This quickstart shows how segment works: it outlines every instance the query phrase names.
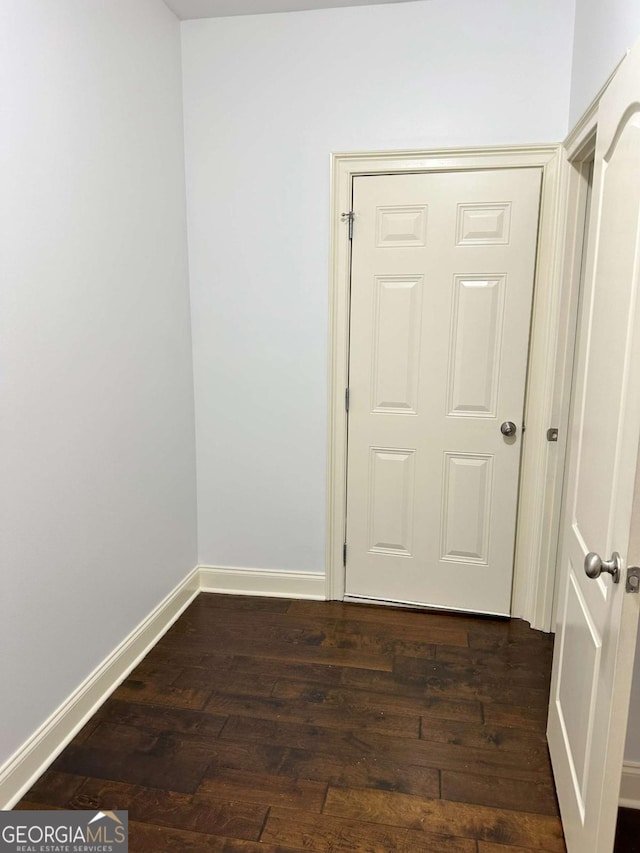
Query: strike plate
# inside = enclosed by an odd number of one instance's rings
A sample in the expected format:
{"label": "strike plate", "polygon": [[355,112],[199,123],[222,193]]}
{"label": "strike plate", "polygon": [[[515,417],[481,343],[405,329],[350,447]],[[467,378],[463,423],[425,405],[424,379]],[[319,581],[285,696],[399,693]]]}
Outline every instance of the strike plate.
{"label": "strike plate", "polygon": [[627,572],[626,585],[626,592],[631,593],[639,593],[640,589],[640,567],[629,567]]}

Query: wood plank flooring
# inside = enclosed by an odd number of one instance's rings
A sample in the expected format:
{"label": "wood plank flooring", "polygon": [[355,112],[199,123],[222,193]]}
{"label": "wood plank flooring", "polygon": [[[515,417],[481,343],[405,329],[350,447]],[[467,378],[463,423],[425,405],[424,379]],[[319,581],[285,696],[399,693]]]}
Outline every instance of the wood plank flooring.
{"label": "wood plank flooring", "polygon": [[640,853],[640,810],[625,808],[619,808],[618,815],[615,843],[615,853]]}
{"label": "wood plank flooring", "polygon": [[132,853],[300,853],[525,853],[530,850],[565,852],[545,737],[553,638],[531,630],[524,622],[348,604],[201,594],[16,807],[129,809]]}

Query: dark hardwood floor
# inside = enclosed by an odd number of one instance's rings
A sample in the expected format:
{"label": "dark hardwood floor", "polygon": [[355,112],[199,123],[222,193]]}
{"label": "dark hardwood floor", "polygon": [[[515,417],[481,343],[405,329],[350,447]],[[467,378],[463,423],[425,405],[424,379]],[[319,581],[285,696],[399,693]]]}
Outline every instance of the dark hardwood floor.
{"label": "dark hardwood floor", "polygon": [[618,811],[618,816],[615,845],[615,853],[640,853],[640,810],[636,810],[627,808],[620,808]]}
{"label": "dark hardwood floor", "polygon": [[545,738],[552,639],[521,622],[327,602],[296,601],[201,594],[16,807],[129,809],[132,853],[257,853],[307,851],[322,853],[514,853],[565,850]]}

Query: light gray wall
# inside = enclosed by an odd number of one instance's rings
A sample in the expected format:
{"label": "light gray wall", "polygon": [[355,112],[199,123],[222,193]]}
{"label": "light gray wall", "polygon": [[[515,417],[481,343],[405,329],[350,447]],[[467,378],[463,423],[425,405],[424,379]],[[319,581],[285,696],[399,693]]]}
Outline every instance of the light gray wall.
{"label": "light gray wall", "polygon": [[0,765],[196,564],[194,425],[186,245],[179,24],[160,0],[13,0],[0,6],[0,583]]}
{"label": "light gray wall", "polygon": [[640,36],[640,1],[633,0],[576,0],[575,28],[571,93],[570,126],[574,125],[589,105],[625,53]]}
{"label": "light gray wall", "polygon": [[424,2],[184,22],[182,26],[190,261],[192,296],[198,461],[199,558],[205,564],[320,572],[324,571],[327,398],[329,159],[331,151],[467,146],[560,141],[567,131],[574,0],[428,0]]}

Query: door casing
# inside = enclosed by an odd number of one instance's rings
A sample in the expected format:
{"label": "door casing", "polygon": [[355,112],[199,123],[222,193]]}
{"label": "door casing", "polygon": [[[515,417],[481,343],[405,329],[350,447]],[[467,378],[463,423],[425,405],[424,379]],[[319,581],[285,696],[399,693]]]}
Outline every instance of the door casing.
{"label": "door casing", "polygon": [[566,437],[566,416],[560,404],[569,394],[571,362],[566,357],[567,326],[573,319],[563,303],[563,274],[565,265],[566,161],[561,145],[532,145],[495,148],[361,153],[335,153],[332,157],[330,291],[329,390],[326,591],[327,599],[343,599],[345,576],[343,561],[346,517],[347,418],[344,393],[348,383],[350,283],[350,245],[347,223],[341,215],[350,210],[353,178],[359,175],[533,167],[542,168],[541,206],[525,410],[526,431],[523,446],[517,524],[512,615],[528,620],[536,629],[551,630],[559,516],[564,464],[564,442],[548,442],[546,432],[556,426]]}
{"label": "door casing", "polygon": [[[582,285],[584,254],[589,223],[586,218],[587,209],[589,164],[593,162],[595,154],[597,123],[597,102],[593,103],[564,143],[568,165],[566,179],[567,205],[565,249],[565,264],[563,276],[564,287],[563,296],[563,315],[568,318],[563,343],[563,351],[567,371],[571,379],[562,402],[566,416],[567,429],[561,439],[563,443],[561,450],[565,459],[563,487],[567,471],[568,451],[567,439],[570,427],[569,418],[573,388],[577,326],[580,292]],[[556,615],[559,589],[558,584],[561,572],[557,570],[556,575],[552,613],[552,629],[556,624]],[[560,510],[558,517],[558,534],[560,534],[560,523],[565,507],[565,492],[563,488]]]}

